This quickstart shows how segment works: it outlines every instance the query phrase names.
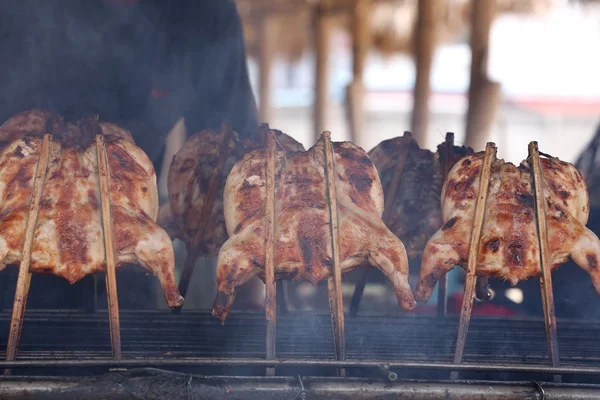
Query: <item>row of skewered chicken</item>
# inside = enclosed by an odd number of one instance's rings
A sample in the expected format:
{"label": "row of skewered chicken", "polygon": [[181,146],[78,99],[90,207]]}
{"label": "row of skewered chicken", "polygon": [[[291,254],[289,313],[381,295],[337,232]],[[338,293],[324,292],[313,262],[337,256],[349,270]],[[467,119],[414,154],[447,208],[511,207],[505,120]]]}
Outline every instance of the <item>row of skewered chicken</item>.
{"label": "row of skewered chicken", "polygon": [[[212,314],[224,321],[235,297],[235,288],[257,275],[264,280],[264,240],[266,153],[264,146],[267,128],[262,128],[257,141],[240,140],[226,123],[219,132],[201,132],[192,136],[172,161],[168,180],[169,202],[159,209],[155,173],[146,155],[134,145],[130,133],[92,117],[72,124],[49,112],[33,110],[13,117],[0,128],[0,260],[2,267],[21,261],[24,230],[43,133],[53,133],[49,168],[46,174],[31,254],[31,271],[61,276],[73,283],[90,273],[106,270],[99,200],[97,157],[91,146],[94,134],[106,135],[112,224],[119,267],[128,263],[140,264],[159,277],[168,305],[175,308],[184,302],[174,281],[173,237],[186,242],[189,251],[217,256],[217,293]],[[417,305],[408,282],[408,258],[423,258],[415,297],[426,302],[440,277],[456,265],[466,266],[467,257],[484,153],[463,147],[440,145],[436,153],[420,149],[408,133],[401,137],[382,142],[369,153],[349,142],[333,142],[335,178],[341,248],[341,268],[345,272],[367,263],[379,268],[392,282],[401,308],[409,310]],[[300,143],[277,131],[275,195],[275,278],[303,279],[315,284],[332,274],[332,259],[323,138],[306,152]],[[512,284],[541,274],[536,228],[531,166],[525,161],[518,166],[497,159],[493,162],[477,266],[478,275],[509,280]],[[570,257],[589,273],[600,294],[600,240],[586,227],[590,202],[583,178],[573,165],[551,157],[542,159],[551,269],[556,268]],[[402,171],[386,222],[382,221],[384,196],[396,174],[400,149],[405,154]]]}

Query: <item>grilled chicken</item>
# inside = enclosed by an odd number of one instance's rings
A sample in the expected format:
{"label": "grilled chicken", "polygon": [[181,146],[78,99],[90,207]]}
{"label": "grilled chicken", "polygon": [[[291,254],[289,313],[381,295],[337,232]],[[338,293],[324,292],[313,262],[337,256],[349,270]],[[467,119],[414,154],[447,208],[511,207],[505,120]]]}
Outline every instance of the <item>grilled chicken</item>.
{"label": "grilled chicken", "polygon": [[[276,279],[286,278],[303,279],[315,284],[332,275],[332,254],[325,172],[324,141],[322,137],[312,148],[305,152],[290,153],[279,147],[276,154],[274,258]],[[399,303],[403,309],[410,310],[416,306],[408,281],[408,260],[402,242],[390,232],[381,219],[384,204],[382,187],[376,170],[365,151],[349,142],[333,143],[341,253],[341,267],[344,273],[366,262],[378,267],[393,283]],[[264,282],[264,261],[265,185],[266,151],[261,149],[248,154],[234,166],[226,181],[224,203],[226,227],[230,236],[220,250],[217,263],[217,294],[212,314],[224,321],[234,301],[235,289],[257,274]]]}
{"label": "grilled chicken", "polygon": [[[476,274],[508,280],[513,286],[520,281],[541,275],[539,250],[531,168],[525,161],[518,167],[500,160],[495,160],[492,166],[490,183],[476,267]],[[547,220],[549,255],[552,271],[570,258],[590,274],[596,290],[600,293],[600,242],[595,234],[585,227],[589,213],[589,200],[586,186],[580,173],[573,165],[554,158],[541,158],[544,184],[544,203]],[[469,246],[484,153],[480,152],[465,158],[454,166],[446,180],[443,193],[443,213],[444,225],[426,244],[416,298],[427,301],[438,279],[457,264],[466,269]]]}
{"label": "grilled chicken", "polygon": [[30,271],[34,273],[46,273],[60,276],[73,284],[88,274],[106,271],[98,175],[95,135],[106,128],[111,131],[106,137],[106,149],[110,174],[110,197],[113,234],[118,267],[132,263],[141,265],[159,278],[166,300],[170,307],[180,306],[183,302],[174,281],[174,255],[170,238],[155,222],[158,211],[158,197],[155,171],[152,164],[144,152],[122,136],[129,136],[127,132],[111,124],[95,123],[95,118],[86,119],[74,124],[64,124],[61,118],[45,111],[34,110],[29,114],[23,112],[0,127],[0,137],[14,139],[0,152],[0,268],[21,262],[24,233],[36,170],[40,155],[43,133],[53,133],[53,140],[50,144],[48,169],[43,188],[32,247]]}
{"label": "grilled chicken", "polygon": [[[420,258],[427,241],[442,225],[442,217],[440,199],[443,183],[443,169],[446,153],[443,148],[443,144],[438,147],[438,152],[434,153],[428,150],[420,149],[409,132],[405,132],[404,136],[383,141],[368,153],[370,158],[378,170],[386,199],[398,162],[398,155],[402,148],[407,148],[407,153],[398,187],[393,200],[391,212],[386,224],[393,233],[400,238],[406,248],[409,259]],[[471,148],[452,146],[450,154],[450,166],[466,155],[474,153]]]}
{"label": "grilled chicken", "polygon": [[[161,207],[158,221],[169,233],[171,237],[181,239],[190,247],[198,250],[207,255],[216,255],[227,238],[223,208],[223,193],[226,179],[234,164],[242,158],[245,154],[262,146],[264,138],[249,139],[241,141],[228,124],[224,124],[220,133],[208,130],[197,133],[190,137],[179,152],[174,157],[168,173],[168,184],[169,202]],[[304,151],[303,145],[279,131],[276,138],[282,147],[291,151]],[[207,201],[212,201],[212,207],[202,216],[203,207]],[[211,181],[217,179],[214,192],[210,193]],[[215,175],[222,164],[219,177]]]}

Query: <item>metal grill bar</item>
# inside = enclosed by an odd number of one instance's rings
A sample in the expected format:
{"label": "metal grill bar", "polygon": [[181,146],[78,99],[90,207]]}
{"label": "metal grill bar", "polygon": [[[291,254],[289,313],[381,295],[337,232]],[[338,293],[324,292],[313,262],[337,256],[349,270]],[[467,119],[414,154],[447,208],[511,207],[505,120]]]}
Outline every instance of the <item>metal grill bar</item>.
{"label": "metal grill bar", "polygon": [[92,378],[36,377],[1,379],[0,396],[4,399],[84,398],[88,399],[125,398],[146,398],[179,399],[184,398],[257,399],[261,400],[310,398],[329,399],[350,398],[363,400],[385,398],[466,400],[475,399],[502,400],[520,398],[534,399],[545,398],[557,400],[596,399],[600,392],[600,386],[595,385],[567,384],[556,385],[533,382],[472,382],[418,381],[408,380],[392,384],[370,380],[353,378],[287,377],[247,377],[199,376],[152,369],[144,369],[108,374]]}
{"label": "metal grill bar", "polygon": [[[265,326],[263,313],[232,313],[225,326],[207,313],[188,311],[180,315],[163,312],[135,312],[123,310],[121,316],[123,358],[151,357],[156,358],[260,358],[265,356]],[[454,348],[458,318],[437,319],[432,317],[360,316],[346,321],[347,358],[353,360],[367,360],[380,364],[388,360],[412,362],[451,362]],[[105,311],[92,314],[81,312],[64,313],[27,310],[18,356],[19,360],[110,359],[110,341],[106,331],[109,327]],[[511,320],[474,317],[470,327],[471,334],[465,348],[464,361],[468,364],[483,362],[505,364],[509,363],[548,364],[547,345],[543,320]],[[335,359],[329,314],[293,313],[288,316],[277,316],[280,323],[278,331],[277,354],[279,358],[318,359]],[[600,344],[597,339],[600,332],[600,322],[558,321],[563,326],[558,337],[563,363],[567,366],[600,367]],[[11,313],[3,311],[0,315],[0,332],[7,332]],[[6,337],[2,337],[2,344],[6,343]]]}
{"label": "metal grill bar", "polygon": [[420,362],[398,361],[332,360],[280,359],[268,360],[264,359],[228,358],[186,358],[164,359],[145,358],[141,359],[118,360],[110,359],[78,360],[34,360],[0,361],[0,368],[41,368],[45,367],[58,368],[76,367],[81,368],[99,367],[110,368],[168,367],[233,366],[277,367],[321,367],[344,368],[369,368],[378,369],[383,366],[389,369],[413,369],[474,371],[479,372],[507,372],[530,373],[557,374],[600,375],[600,367],[571,366],[553,367],[541,365],[509,364],[483,364],[465,363],[459,364],[435,362]]}

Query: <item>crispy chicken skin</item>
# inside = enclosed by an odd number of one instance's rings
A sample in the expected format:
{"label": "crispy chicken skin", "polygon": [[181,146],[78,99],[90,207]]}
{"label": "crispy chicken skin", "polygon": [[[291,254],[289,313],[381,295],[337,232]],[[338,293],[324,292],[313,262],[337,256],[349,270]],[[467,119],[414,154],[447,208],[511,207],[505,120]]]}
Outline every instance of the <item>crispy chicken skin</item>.
{"label": "crispy chicken skin", "polygon": [[[217,170],[219,164],[221,143],[226,130],[231,130],[230,125],[224,124],[220,132],[205,130],[192,135],[173,158],[169,171],[168,184],[169,202],[161,205],[158,222],[173,239],[178,238],[193,248],[199,249],[206,255],[217,255],[220,248],[227,238],[223,208],[223,195],[226,179],[234,164],[247,153],[260,147],[262,142],[261,138],[239,140],[237,133],[231,131],[229,141],[226,145],[227,153],[217,186],[217,194],[206,219],[200,216],[203,206],[208,197],[210,183]],[[277,140],[286,149],[292,151],[304,151],[302,145],[284,133],[278,132]],[[196,237],[203,224],[207,224],[204,237]]]}
{"label": "crispy chicken skin", "polygon": [[[332,275],[332,255],[329,224],[329,212],[324,165],[324,142],[322,138],[307,152],[290,153],[278,146],[276,155],[275,204],[275,278],[304,279],[314,284]],[[344,273],[367,262],[379,268],[393,283],[400,306],[407,311],[416,306],[408,281],[408,260],[403,244],[385,225],[381,218],[384,203],[382,187],[376,170],[365,151],[350,142],[333,143],[341,252],[341,266]],[[246,156],[233,167],[225,186],[224,206],[226,227],[230,236],[219,252],[217,267],[217,294],[214,302],[213,315],[225,321],[234,300],[235,289],[257,274],[264,282],[264,257],[265,179],[266,154],[264,150],[256,150]]]}
{"label": "crispy chicken skin", "polygon": [[110,193],[112,225],[118,267],[128,264],[139,264],[159,278],[166,300],[171,308],[184,303],[175,283],[173,249],[169,235],[155,223],[158,211],[158,197],[155,171],[152,164],[144,152],[123,136],[121,129],[111,124],[94,123],[94,118],[79,121],[75,124],[63,124],[61,118],[45,111],[33,110],[28,121],[27,114],[23,112],[0,127],[0,136],[14,139],[0,152],[0,268],[21,262],[24,233],[34,180],[42,146],[42,134],[49,131],[54,134],[49,150],[49,161],[33,240],[30,269],[32,273],[45,273],[60,276],[74,284],[86,275],[106,270],[98,174],[97,150],[93,137],[107,126],[113,131],[106,136],[106,149],[110,174]]}
{"label": "crispy chicken skin", "polygon": [[[514,285],[523,280],[541,275],[539,250],[531,167],[524,160],[519,167],[501,160],[495,160],[492,165],[490,183],[476,268],[477,275],[507,280]],[[596,290],[600,294],[600,242],[595,234],[585,227],[589,213],[589,200],[586,186],[580,173],[572,164],[553,158],[541,158],[544,184],[544,204],[547,221],[549,256],[552,271],[570,258],[590,275]],[[416,296],[418,300],[426,301],[440,277],[456,265],[466,268],[469,246],[484,153],[480,152],[465,158],[454,166],[445,183],[442,195],[444,225],[431,237],[426,246]]]}

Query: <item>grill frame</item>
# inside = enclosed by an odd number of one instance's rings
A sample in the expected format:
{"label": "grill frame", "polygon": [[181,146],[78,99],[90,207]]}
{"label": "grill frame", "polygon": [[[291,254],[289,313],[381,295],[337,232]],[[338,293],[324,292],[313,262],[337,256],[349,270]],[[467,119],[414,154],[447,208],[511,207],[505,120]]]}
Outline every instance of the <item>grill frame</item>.
{"label": "grill frame", "polygon": [[[561,367],[553,368],[548,365],[543,319],[503,319],[480,317],[473,318],[463,364],[452,364],[452,358],[458,317],[452,317],[442,320],[434,317],[394,316],[373,315],[347,319],[348,358],[344,361],[335,360],[329,314],[301,313],[279,316],[277,359],[267,361],[264,356],[264,313],[233,313],[224,327],[207,312],[187,310],[178,315],[163,311],[121,311],[123,359],[118,361],[112,359],[106,311],[91,313],[80,311],[44,311],[28,310],[17,361],[0,361],[0,368],[11,368],[14,374],[36,375],[63,368],[66,375],[103,373],[112,368],[139,368],[154,367],[205,374],[246,375],[263,376],[265,367],[277,367],[277,374],[293,376],[298,372],[310,375],[335,376],[335,368],[349,368],[352,376],[374,376],[389,380],[386,366],[403,379],[422,376],[433,376],[447,380],[451,371],[460,371],[475,379],[482,379],[480,375],[493,376],[494,380],[517,379],[524,376],[548,382],[553,374],[570,375],[573,382],[600,382],[600,346],[593,341],[600,331],[600,321],[561,321],[563,328],[559,334],[562,352]],[[10,319],[10,312],[0,312],[0,332],[7,332],[5,328]]]}

